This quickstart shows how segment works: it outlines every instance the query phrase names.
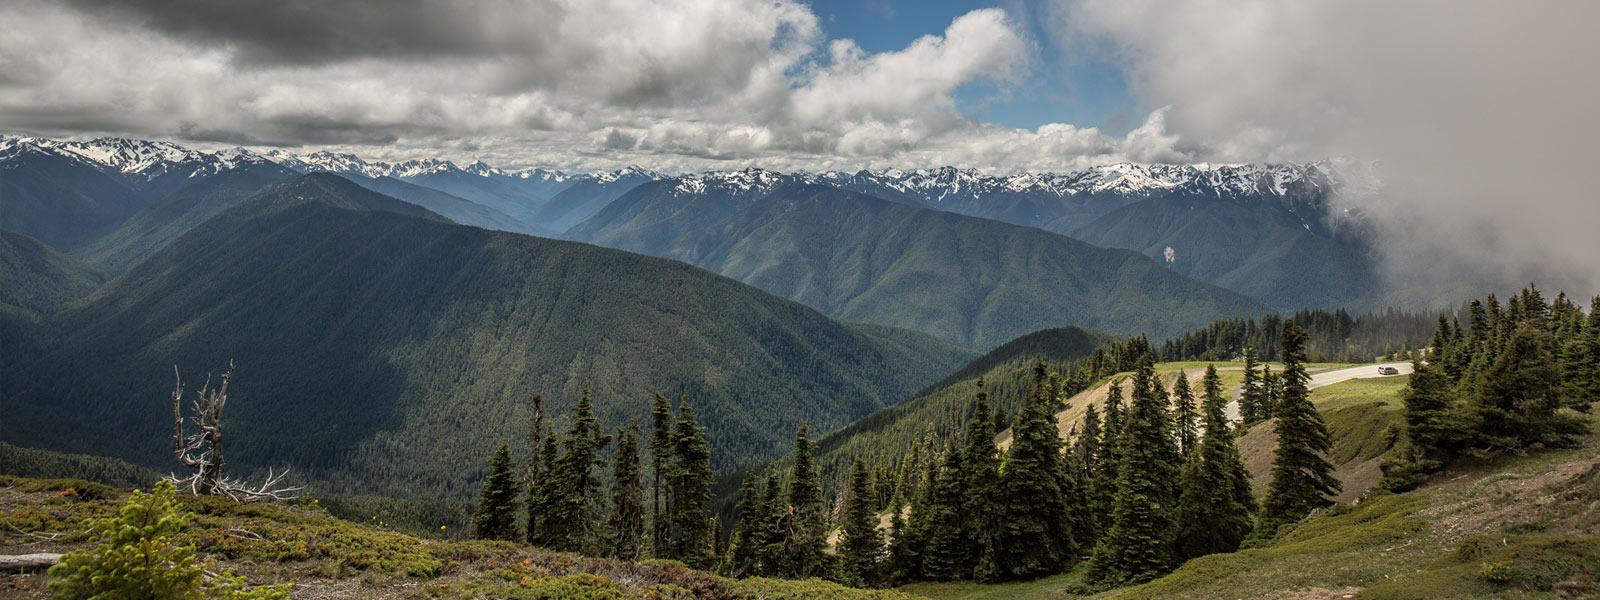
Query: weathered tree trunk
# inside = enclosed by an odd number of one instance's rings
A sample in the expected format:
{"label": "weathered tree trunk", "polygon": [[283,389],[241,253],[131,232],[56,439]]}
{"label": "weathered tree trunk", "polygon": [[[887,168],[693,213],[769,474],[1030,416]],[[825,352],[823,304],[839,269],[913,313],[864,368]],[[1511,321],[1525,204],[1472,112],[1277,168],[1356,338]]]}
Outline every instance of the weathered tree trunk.
{"label": "weathered tree trunk", "polygon": [[13,555],[0,555],[0,571],[30,570],[47,568],[56,564],[60,560],[61,554],[51,553],[37,553],[33,554]]}

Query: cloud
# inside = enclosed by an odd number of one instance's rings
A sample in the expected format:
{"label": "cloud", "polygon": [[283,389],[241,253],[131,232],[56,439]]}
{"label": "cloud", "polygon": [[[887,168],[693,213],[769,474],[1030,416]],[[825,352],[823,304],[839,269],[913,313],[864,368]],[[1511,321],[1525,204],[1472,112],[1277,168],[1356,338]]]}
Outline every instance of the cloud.
{"label": "cloud", "polygon": [[1600,171],[1592,168],[1592,147],[1600,136],[1600,119],[1593,107],[1600,83],[1592,74],[1600,53],[1591,25],[1600,21],[1600,4],[1577,2],[1519,4],[1487,1],[1388,2],[1373,0],[1238,0],[1220,3],[1174,3],[1137,0],[1058,1],[1054,31],[1071,50],[1107,46],[1128,68],[1132,89],[1150,105],[1171,105],[1163,129],[1180,141],[1164,145],[1200,159],[1225,161],[1302,160],[1341,155],[1379,162],[1385,191],[1363,206],[1384,230],[1385,264],[1409,277],[1456,278],[1466,272],[1512,281],[1557,278],[1592,291],[1600,287],[1600,240],[1592,228],[1600,219]]}
{"label": "cloud", "polygon": [[1129,138],[1108,138],[1095,129],[1055,123],[1029,132],[977,122],[960,115],[956,94],[977,83],[1003,91],[1024,82],[1040,58],[1022,26],[1000,9],[975,10],[898,50],[870,53],[852,40],[823,38],[816,14],[794,0],[566,0],[429,2],[136,2],[22,0],[0,6],[0,120],[6,127],[49,135],[123,134],[206,143],[321,147],[389,160],[435,155],[511,166],[550,166],[587,171],[635,162],[665,170],[692,170],[734,163],[809,169],[953,164],[999,170],[1076,168],[1092,163],[1183,158],[1165,132],[1160,114]]}

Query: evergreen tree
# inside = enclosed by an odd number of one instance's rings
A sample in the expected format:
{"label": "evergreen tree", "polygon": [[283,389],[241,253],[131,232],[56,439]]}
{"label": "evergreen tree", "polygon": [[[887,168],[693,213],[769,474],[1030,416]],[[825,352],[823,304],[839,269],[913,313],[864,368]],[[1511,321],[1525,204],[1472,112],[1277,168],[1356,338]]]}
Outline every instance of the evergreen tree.
{"label": "evergreen tree", "polygon": [[1176,533],[1174,520],[1178,492],[1173,485],[1179,474],[1180,458],[1172,436],[1167,409],[1167,396],[1154,374],[1153,365],[1147,357],[1136,372],[1133,382],[1130,405],[1126,416],[1111,526],[1096,549],[1090,575],[1094,580],[1109,583],[1146,581],[1165,573],[1173,564],[1172,542]]}
{"label": "evergreen tree", "polygon": [[542,465],[537,471],[539,477],[530,482],[527,503],[527,539],[530,544],[546,548],[555,548],[559,528],[552,524],[559,518],[560,503],[565,485],[564,475],[561,471],[557,438],[547,433],[541,439],[538,457]]}
{"label": "evergreen tree", "polygon": [[916,569],[915,565],[920,559],[920,555],[907,536],[907,524],[903,516],[904,508],[898,498],[891,507],[891,519],[888,543],[888,555],[886,567],[886,579],[888,583],[895,584],[910,580]]}
{"label": "evergreen tree", "polygon": [[1120,465],[1120,455],[1122,424],[1122,406],[1123,396],[1119,381],[1112,381],[1108,391],[1108,397],[1105,404],[1105,421],[1101,433],[1102,437],[1098,445],[1099,453],[1095,461],[1096,468],[1093,473],[1090,487],[1094,506],[1093,513],[1096,517],[1095,531],[1097,535],[1110,529],[1116,489],[1116,482]]}
{"label": "evergreen tree", "polygon": [[789,490],[789,510],[786,521],[785,541],[778,571],[783,577],[803,579],[822,574],[825,556],[827,514],[823,506],[820,483],[813,463],[811,444],[807,437],[808,425],[802,423],[796,434],[795,458]]}
{"label": "evergreen tree", "polygon": [[1060,571],[1071,559],[1077,548],[1074,532],[1069,530],[1070,519],[1062,489],[1057,462],[1060,458],[1062,445],[1055,415],[1059,398],[1048,377],[1044,364],[1040,362],[1035,365],[1033,386],[1019,410],[1013,426],[1013,441],[1002,470],[999,485],[1000,494],[1007,504],[1000,540],[1001,564],[1005,575],[1020,578],[1035,577]]}
{"label": "evergreen tree", "polygon": [[[1109,506],[1111,494],[1106,494],[1105,498],[1101,498],[1097,482],[1103,469],[1099,461],[1103,453],[1101,442],[1102,438],[1101,421],[1093,403],[1091,402],[1086,405],[1080,433],[1074,445],[1073,451],[1079,471],[1080,490],[1083,495],[1083,505],[1079,509],[1086,517],[1083,528],[1079,532],[1079,539],[1085,547],[1091,547],[1096,543],[1100,528],[1101,514],[1109,515]],[[1107,512],[1100,512],[1104,506]]]}
{"label": "evergreen tree", "polygon": [[960,487],[965,495],[959,514],[964,518],[963,530],[965,541],[973,546],[969,558],[972,562],[971,576],[980,581],[990,581],[999,576],[997,549],[1003,511],[997,490],[1000,468],[1000,458],[995,444],[987,392],[980,377],[972,415],[968,422],[965,438],[966,442],[962,464],[963,472]]}
{"label": "evergreen tree", "polygon": [[1326,496],[1336,494],[1342,486],[1332,475],[1333,467],[1324,457],[1331,448],[1329,435],[1322,417],[1310,400],[1306,384],[1309,378],[1304,368],[1306,332],[1292,320],[1285,322],[1282,333],[1281,358],[1283,365],[1283,398],[1279,404],[1277,429],[1278,443],[1272,470],[1272,480],[1262,505],[1257,534],[1268,540],[1280,526],[1298,521],[1315,509],[1329,504]]}
{"label": "evergreen tree", "polygon": [[482,539],[516,541],[520,532],[516,531],[516,480],[507,444],[502,438],[497,451],[490,461],[491,470],[482,487],[478,506],[472,518],[475,538]]}
{"label": "evergreen tree", "polygon": [[1189,460],[1197,445],[1199,436],[1198,427],[1198,415],[1196,409],[1194,397],[1186,374],[1180,371],[1174,385],[1172,392],[1175,405],[1173,414],[1176,430],[1179,452],[1185,462]]}
{"label": "evergreen tree", "polygon": [[729,545],[727,563],[727,572],[731,577],[741,578],[754,574],[759,558],[759,531],[761,527],[761,492],[754,473],[747,466],[744,471],[735,510],[738,520],[733,531]]}
{"label": "evergreen tree", "polygon": [[553,514],[543,523],[550,532],[549,548],[554,550],[597,555],[605,554],[601,517],[604,500],[603,482],[597,470],[604,464],[598,453],[612,441],[610,435],[602,435],[600,426],[594,413],[586,384],[575,408],[573,424],[561,442],[562,454],[554,474],[560,484],[555,497]]}
{"label": "evergreen tree", "polygon": [[839,545],[839,552],[844,583],[854,587],[877,584],[877,566],[879,556],[883,550],[881,537],[878,532],[874,497],[864,462],[858,457],[854,464]]}
{"label": "evergreen tree", "polygon": [[710,451],[702,429],[696,422],[692,407],[686,397],[679,400],[679,416],[673,436],[673,465],[668,470],[668,504],[671,508],[668,518],[669,527],[666,557],[677,559],[694,568],[707,568],[711,562],[712,540],[712,516],[709,508],[713,478],[710,466]]}
{"label": "evergreen tree", "polygon": [[673,421],[670,404],[662,394],[656,393],[652,404],[651,417],[652,428],[650,441],[652,482],[651,489],[652,500],[651,517],[651,540],[655,556],[660,557],[662,550],[667,544],[668,519],[667,514],[669,507],[665,505],[665,492],[664,483],[666,471],[670,467],[674,444],[672,437]]}
{"label": "evergreen tree", "polygon": [[544,423],[544,408],[542,394],[531,394],[532,414],[529,419],[526,448],[529,456],[523,466],[523,476],[526,493],[525,507],[526,527],[526,541],[536,545],[543,541],[541,530],[544,515],[552,508],[549,499],[552,481],[550,476],[551,460],[556,450],[550,435]]}
{"label": "evergreen tree", "polygon": [[751,547],[754,557],[752,575],[773,576],[778,574],[783,561],[783,552],[787,539],[787,528],[790,508],[785,500],[777,471],[769,468],[763,480],[761,500],[758,504],[752,535]]}
{"label": "evergreen tree", "polygon": [[1524,314],[1535,314],[1511,336],[1495,361],[1480,377],[1478,401],[1479,443],[1495,448],[1514,449],[1537,443],[1549,445],[1568,445],[1583,432],[1585,425],[1581,419],[1558,413],[1561,403],[1557,388],[1559,379],[1550,348],[1551,342],[1537,316],[1538,296],[1519,298]]}
{"label": "evergreen tree", "polygon": [[917,510],[924,512],[920,572],[923,578],[931,580],[949,580],[958,579],[971,574],[973,568],[970,556],[971,545],[964,535],[962,508],[964,500],[961,457],[961,453],[953,448],[944,453],[942,467],[931,472],[928,482],[931,491],[925,504]]}
{"label": "evergreen tree", "polygon": [[1244,351],[1244,379],[1240,388],[1239,408],[1242,421],[1247,425],[1266,420],[1267,391],[1256,371],[1258,365],[1256,359],[1257,355],[1253,346],[1247,346]]}
{"label": "evergreen tree", "polygon": [[196,561],[194,546],[176,546],[170,541],[193,517],[178,511],[174,487],[170,481],[161,481],[149,494],[135,490],[115,516],[88,521],[90,533],[99,540],[98,546],[62,554],[58,564],[49,568],[49,585],[56,598],[87,598],[97,600],[197,600],[201,598],[227,600],[281,600],[289,597],[290,584],[249,588],[243,579],[227,571],[208,577],[205,566]]}
{"label": "evergreen tree", "polygon": [[1180,561],[1208,554],[1234,552],[1250,532],[1255,505],[1248,476],[1226,416],[1227,399],[1223,396],[1220,379],[1214,366],[1209,366],[1202,382],[1204,425],[1204,435],[1198,448],[1183,470],[1178,514],[1179,532],[1174,548]]}
{"label": "evergreen tree", "polygon": [[1261,420],[1270,420],[1276,416],[1278,405],[1282,402],[1285,382],[1281,375],[1273,373],[1270,365],[1263,365],[1261,378],[1259,387],[1264,391],[1259,400],[1258,415]]}
{"label": "evergreen tree", "polygon": [[626,432],[619,428],[616,435],[619,442],[613,462],[613,491],[612,496],[613,510],[610,523],[613,543],[612,556],[626,560],[637,560],[641,558],[643,549],[644,503],[641,476],[641,469],[638,451],[639,426],[636,420]]}

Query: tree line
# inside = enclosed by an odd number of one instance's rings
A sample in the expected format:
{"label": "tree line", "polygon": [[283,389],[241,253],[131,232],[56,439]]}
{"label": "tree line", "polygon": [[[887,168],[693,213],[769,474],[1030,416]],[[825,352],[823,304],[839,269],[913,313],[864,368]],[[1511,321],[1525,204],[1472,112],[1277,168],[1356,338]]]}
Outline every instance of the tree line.
{"label": "tree line", "polygon": [[[1391,354],[1424,347],[1428,342],[1437,316],[1451,311],[1410,312],[1391,308],[1353,318],[1346,310],[1302,309],[1289,318],[1308,332],[1306,352],[1309,360],[1316,362],[1368,362],[1375,356]],[[1272,314],[1257,318],[1237,318],[1221,320],[1163,343],[1156,353],[1159,361],[1203,360],[1207,361],[1230,360],[1243,355],[1247,348],[1255,348],[1261,361],[1278,361],[1278,342],[1285,319],[1279,315]]]}

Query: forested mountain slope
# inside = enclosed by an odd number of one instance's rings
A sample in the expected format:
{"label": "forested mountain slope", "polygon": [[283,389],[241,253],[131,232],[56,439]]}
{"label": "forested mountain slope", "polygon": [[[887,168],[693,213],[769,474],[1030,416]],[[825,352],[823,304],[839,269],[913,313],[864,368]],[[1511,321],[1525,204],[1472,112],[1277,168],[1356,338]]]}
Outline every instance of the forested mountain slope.
{"label": "forested mountain slope", "polygon": [[459,497],[477,490],[471,477],[499,437],[520,443],[529,417],[529,393],[542,393],[558,417],[588,384],[604,428],[614,428],[645,415],[653,392],[688,395],[707,430],[719,469],[780,454],[801,420],[820,430],[833,429],[900,399],[967,360],[971,354],[923,336],[899,332],[890,341],[878,332],[830,320],[810,309],[687,265],[589,246],[453,225],[421,208],[365,190],[334,175],[311,175],[265,192],[192,229],[58,318],[59,329],[46,349],[9,372],[0,385],[0,438],[17,444],[113,456],[165,469],[171,465],[171,365],[178,364],[191,390],[232,361],[238,365],[226,418],[230,469],[291,466],[329,492],[366,491],[401,496]]}
{"label": "forested mountain slope", "polygon": [[1216,318],[1267,313],[1267,307],[1234,293],[1184,277],[1136,253],[1097,247],[1041,230],[906,205],[764,172],[747,172],[696,179],[668,180],[641,185],[568,233],[566,237],[693,263],[807,304],[837,318],[917,329],[970,348],[987,349],[1030,331],[1071,324],[1125,334],[1144,332],[1157,337],[1173,335]]}

